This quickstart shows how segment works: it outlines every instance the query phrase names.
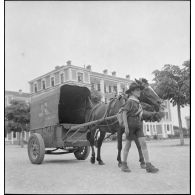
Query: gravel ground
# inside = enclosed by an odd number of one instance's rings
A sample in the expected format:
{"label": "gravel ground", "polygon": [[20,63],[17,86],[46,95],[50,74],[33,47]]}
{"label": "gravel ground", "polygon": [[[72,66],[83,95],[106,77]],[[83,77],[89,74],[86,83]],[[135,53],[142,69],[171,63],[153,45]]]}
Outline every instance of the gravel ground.
{"label": "gravel ground", "polygon": [[45,155],[45,159],[41,165],[34,165],[29,162],[27,151],[27,147],[22,148],[16,145],[5,145],[5,193],[25,194],[32,193],[38,194],[42,193],[53,194],[61,194],[72,193],[83,194],[108,193],[119,194],[123,193],[132,194],[177,194],[190,193],[190,154],[189,139],[185,139],[185,146],[179,146],[179,139],[173,140],[154,140],[147,142],[151,161],[151,162],[161,170],[156,174],[151,174],[140,168],[138,161],[138,153],[135,144],[133,143],[128,159],[129,166],[132,172],[130,173],[124,173],[118,168],[116,159],[117,153],[117,142],[107,142],[102,145],[102,159],[106,164],[102,166],[97,164],[92,165],[89,160],[90,156],[84,161],[80,161],[76,160],[73,154],[55,155]]}

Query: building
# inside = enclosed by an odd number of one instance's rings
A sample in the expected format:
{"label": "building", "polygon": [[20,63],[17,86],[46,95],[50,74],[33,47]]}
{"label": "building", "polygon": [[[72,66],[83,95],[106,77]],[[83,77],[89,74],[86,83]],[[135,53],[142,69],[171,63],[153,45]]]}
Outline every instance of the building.
{"label": "building", "polygon": [[149,136],[152,137],[157,136],[159,138],[166,138],[170,135],[174,135],[173,125],[171,115],[170,102],[166,100],[165,103],[165,111],[164,109],[165,114],[164,118],[159,122],[144,122],[143,131],[144,129],[144,134]]}
{"label": "building", "polygon": [[[29,93],[25,93],[20,90],[18,92],[14,91],[7,91],[6,89],[5,94],[5,109],[6,107],[11,105],[11,101],[14,100],[19,100],[27,102],[25,103],[30,103],[31,99],[30,100],[30,95]],[[14,132],[8,133],[5,131],[5,142],[8,143],[14,144],[18,143],[19,137],[20,134],[18,132]],[[29,137],[30,133],[28,132],[24,132],[24,140],[26,140],[27,141]],[[5,123],[6,125],[6,120]]]}
{"label": "building", "polygon": [[30,91],[32,95],[38,94],[43,92],[59,86],[66,83],[66,84],[70,84],[88,87],[90,89],[95,89],[101,92],[102,96],[102,101],[106,101],[111,97],[113,97],[115,93],[118,93],[124,91],[128,88],[132,81],[131,82],[130,78],[128,74],[126,78],[122,78],[116,77],[116,72],[112,72],[112,75],[108,75],[108,71],[104,69],[103,73],[99,73],[91,71],[91,66],[89,65],[85,68],[79,67],[71,64],[71,61],[68,61],[66,66],[56,66],[54,70],[46,74],[34,79],[33,80],[29,82],[30,86]]}
{"label": "building", "polygon": [[[94,89],[100,92],[102,96],[102,101],[107,103],[111,97],[121,92],[125,92],[129,87],[132,82],[130,79],[130,75],[126,75],[126,78],[121,78],[117,76],[114,70],[110,76],[107,69],[103,70],[103,73],[92,72],[91,64],[85,67],[80,67],[72,65],[71,61],[67,61],[65,65],[60,66],[56,66],[55,69],[49,72],[30,81],[29,80],[30,88],[30,92],[32,96],[40,94],[50,90],[61,85],[65,84],[69,84],[83,86],[87,87],[90,89]],[[165,101],[166,106],[165,113],[165,117],[159,122],[144,122],[144,131],[145,135],[152,137],[156,135],[160,138],[167,138],[169,134],[174,134],[171,115],[170,105],[170,101]]]}
{"label": "building", "polygon": [[9,106],[12,100],[21,100],[27,102],[25,103],[30,103],[30,95],[31,94],[22,92],[21,88],[18,92],[14,91],[7,91],[6,89],[5,94],[5,107]]}

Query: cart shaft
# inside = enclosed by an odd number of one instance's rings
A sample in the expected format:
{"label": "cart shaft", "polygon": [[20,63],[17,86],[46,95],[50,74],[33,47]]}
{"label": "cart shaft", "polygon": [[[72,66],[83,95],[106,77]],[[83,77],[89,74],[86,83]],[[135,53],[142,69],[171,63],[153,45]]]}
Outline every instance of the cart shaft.
{"label": "cart shaft", "polygon": [[94,121],[89,122],[81,124],[80,124],[73,126],[70,127],[70,130],[74,130],[79,128],[88,126],[100,123],[104,121],[111,120],[117,118],[117,115],[115,115],[108,117],[99,119]]}

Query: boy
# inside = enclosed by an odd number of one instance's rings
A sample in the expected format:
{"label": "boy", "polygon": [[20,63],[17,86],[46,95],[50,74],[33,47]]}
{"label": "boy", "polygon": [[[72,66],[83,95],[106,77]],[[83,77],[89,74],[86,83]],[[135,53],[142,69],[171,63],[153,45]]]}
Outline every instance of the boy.
{"label": "boy", "polygon": [[130,95],[128,100],[122,109],[123,113],[122,115],[125,128],[126,137],[126,141],[125,146],[123,150],[123,160],[121,168],[122,171],[126,172],[130,172],[130,170],[128,166],[127,165],[127,159],[129,150],[131,146],[131,141],[136,137],[137,137],[140,143],[143,155],[145,160],[146,166],[146,171],[149,172],[154,173],[158,172],[158,169],[153,166],[150,162],[147,146],[144,135],[143,130],[143,122],[141,121],[142,113],[143,115],[143,110],[140,103],[138,98],[140,97],[141,88],[137,83],[133,82],[130,86],[130,88],[125,92]]}

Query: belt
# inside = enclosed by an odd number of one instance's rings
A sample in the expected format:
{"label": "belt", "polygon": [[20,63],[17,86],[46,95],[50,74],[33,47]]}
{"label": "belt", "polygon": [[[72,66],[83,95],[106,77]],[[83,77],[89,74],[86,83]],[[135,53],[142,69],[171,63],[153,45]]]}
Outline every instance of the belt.
{"label": "belt", "polygon": [[139,115],[135,115],[137,116],[129,116],[127,117],[134,118],[139,118]]}

